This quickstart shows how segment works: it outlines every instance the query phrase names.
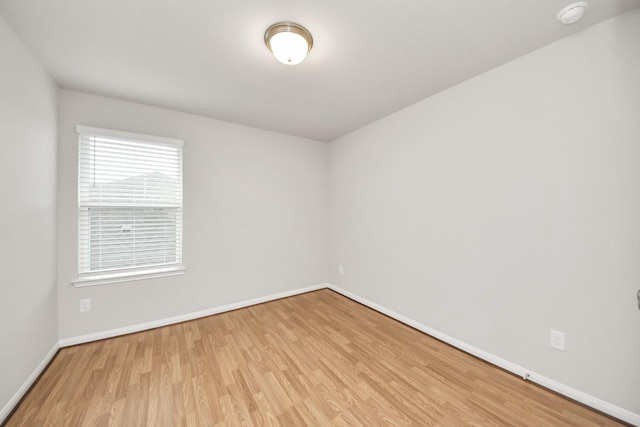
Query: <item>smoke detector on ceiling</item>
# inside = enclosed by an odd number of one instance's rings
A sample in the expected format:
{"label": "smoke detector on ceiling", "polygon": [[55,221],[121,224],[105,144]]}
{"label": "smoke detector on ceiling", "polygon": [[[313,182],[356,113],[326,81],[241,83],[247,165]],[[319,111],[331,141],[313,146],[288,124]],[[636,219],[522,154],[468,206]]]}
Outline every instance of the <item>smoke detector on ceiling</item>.
{"label": "smoke detector on ceiling", "polygon": [[583,16],[585,11],[589,6],[586,1],[580,1],[571,4],[567,6],[560,11],[557,16],[557,20],[563,24],[568,25],[575,23],[580,20]]}

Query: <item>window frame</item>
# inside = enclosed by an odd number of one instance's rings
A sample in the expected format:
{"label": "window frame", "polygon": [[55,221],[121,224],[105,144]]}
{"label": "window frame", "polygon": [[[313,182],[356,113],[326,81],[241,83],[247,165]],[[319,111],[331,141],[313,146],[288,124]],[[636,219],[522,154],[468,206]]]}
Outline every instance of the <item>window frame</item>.
{"label": "window frame", "polygon": [[[184,179],[183,154],[184,140],[118,130],[114,130],[81,125],[76,125],[76,131],[78,138],[78,151],[77,188],[78,194],[76,211],[77,215],[76,226],[77,238],[76,277],[70,282],[76,287],[100,285],[179,275],[184,274],[186,270],[183,258],[184,239],[183,230],[184,207],[183,186]],[[87,207],[81,203],[80,187],[82,178],[80,168],[82,160],[80,156],[80,147],[82,138],[89,136],[119,139],[127,141],[157,145],[167,145],[179,148],[180,192],[179,204],[180,218],[176,235],[179,240],[179,258],[177,263],[135,267],[130,267],[101,271],[81,272],[81,257],[82,245],[87,243],[81,241],[81,211]]]}

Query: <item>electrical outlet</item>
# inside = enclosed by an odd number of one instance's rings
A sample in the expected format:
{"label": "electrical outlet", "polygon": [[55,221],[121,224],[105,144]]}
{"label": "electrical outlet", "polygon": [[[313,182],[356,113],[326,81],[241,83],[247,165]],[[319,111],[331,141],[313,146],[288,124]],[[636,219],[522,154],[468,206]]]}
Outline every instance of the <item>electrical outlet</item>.
{"label": "electrical outlet", "polygon": [[87,312],[91,311],[91,300],[89,299],[81,299],[79,303],[79,311],[82,312]]}
{"label": "electrical outlet", "polygon": [[342,275],[344,274],[344,270],[342,265],[340,265],[338,266],[339,274]]}
{"label": "electrical outlet", "polygon": [[565,333],[558,331],[554,330],[550,330],[550,347],[563,351],[565,351]]}

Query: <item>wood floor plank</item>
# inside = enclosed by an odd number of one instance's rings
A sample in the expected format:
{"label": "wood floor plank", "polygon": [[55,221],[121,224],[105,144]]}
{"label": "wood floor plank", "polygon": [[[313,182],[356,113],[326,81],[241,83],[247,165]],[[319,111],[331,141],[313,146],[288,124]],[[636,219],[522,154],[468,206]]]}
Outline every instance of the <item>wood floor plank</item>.
{"label": "wood floor plank", "polygon": [[520,426],[619,426],[623,424],[501,370],[329,290],[321,290],[187,322],[87,344],[61,349],[50,365],[7,422],[5,427],[26,426],[157,426],[161,427],[238,426]]}

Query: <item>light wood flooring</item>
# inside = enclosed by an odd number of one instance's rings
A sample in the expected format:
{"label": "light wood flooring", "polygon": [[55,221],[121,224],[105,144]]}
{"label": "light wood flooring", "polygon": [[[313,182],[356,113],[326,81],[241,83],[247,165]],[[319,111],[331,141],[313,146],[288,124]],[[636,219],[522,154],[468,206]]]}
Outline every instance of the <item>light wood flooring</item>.
{"label": "light wood flooring", "polygon": [[7,423],[6,427],[23,426],[337,426],[613,426],[622,424],[503,371],[331,291],[321,290],[293,297],[166,327],[62,349]]}

